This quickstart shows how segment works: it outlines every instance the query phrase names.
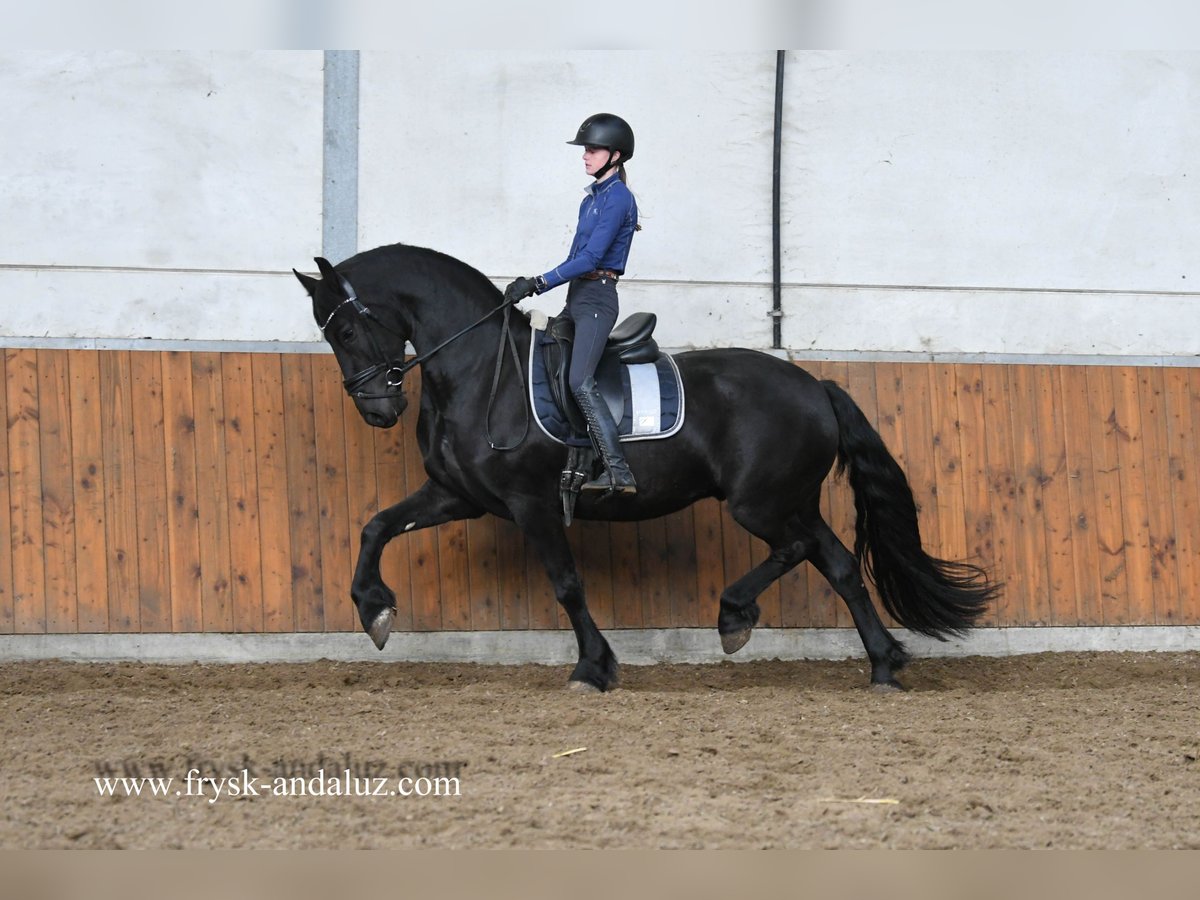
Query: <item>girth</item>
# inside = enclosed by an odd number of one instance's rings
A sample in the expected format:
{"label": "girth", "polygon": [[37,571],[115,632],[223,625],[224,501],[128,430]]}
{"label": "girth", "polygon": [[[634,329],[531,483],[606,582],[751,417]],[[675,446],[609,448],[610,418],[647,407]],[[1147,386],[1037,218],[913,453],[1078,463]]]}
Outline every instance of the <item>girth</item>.
{"label": "girth", "polygon": [[[620,366],[654,362],[662,354],[653,336],[657,315],[640,311],[627,317],[611,331],[595,375],[597,385],[616,422],[622,419],[624,403]],[[586,441],[586,423],[571,393],[568,380],[574,337],[574,322],[567,316],[550,319],[541,338],[541,347],[553,398],[575,432]]]}

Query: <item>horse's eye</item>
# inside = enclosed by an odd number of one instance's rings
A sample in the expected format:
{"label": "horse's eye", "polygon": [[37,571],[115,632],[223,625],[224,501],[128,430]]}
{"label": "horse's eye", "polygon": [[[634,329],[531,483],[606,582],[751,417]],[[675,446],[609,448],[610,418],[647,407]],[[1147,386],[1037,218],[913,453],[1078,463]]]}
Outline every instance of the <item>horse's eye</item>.
{"label": "horse's eye", "polygon": [[341,330],[339,337],[342,343],[349,343],[355,338],[355,330],[351,325]]}

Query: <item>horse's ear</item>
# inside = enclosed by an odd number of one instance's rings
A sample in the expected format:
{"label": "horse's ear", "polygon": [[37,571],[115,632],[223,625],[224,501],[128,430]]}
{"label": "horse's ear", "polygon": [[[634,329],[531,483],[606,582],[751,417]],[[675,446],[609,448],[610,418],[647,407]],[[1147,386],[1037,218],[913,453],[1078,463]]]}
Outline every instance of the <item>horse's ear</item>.
{"label": "horse's ear", "polygon": [[321,280],[302,274],[293,268],[293,273],[305,289],[310,298],[314,298],[316,290],[321,283]]}
{"label": "horse's ear", "polygon": [[332,265],[324,257],[316,257],[314,259],[324,279],[328,281],[331,287],[335,286],[339,282],[336,273]]}

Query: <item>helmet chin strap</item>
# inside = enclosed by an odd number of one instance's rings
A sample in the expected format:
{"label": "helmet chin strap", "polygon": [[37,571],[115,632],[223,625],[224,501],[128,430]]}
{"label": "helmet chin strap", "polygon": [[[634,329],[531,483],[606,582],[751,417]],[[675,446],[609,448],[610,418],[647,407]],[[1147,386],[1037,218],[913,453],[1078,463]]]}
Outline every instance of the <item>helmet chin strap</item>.
{"label": "helmet chin strap", "polygon": [[604,177],[619,161],[614,161],[613,158],[614,151],[608,148],[608,160],[603,167],[597,170],[597,171],[593,177],[597,181]]}

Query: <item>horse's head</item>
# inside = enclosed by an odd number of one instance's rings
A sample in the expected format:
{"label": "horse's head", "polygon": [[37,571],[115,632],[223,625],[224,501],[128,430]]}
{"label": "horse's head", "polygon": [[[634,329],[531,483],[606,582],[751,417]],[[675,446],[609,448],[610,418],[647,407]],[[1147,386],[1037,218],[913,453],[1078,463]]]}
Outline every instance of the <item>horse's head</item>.
{"label": "horse's head", "polygon": [[[382,325],[359,299],[349,281],[326,260],[318,257],[316,261],[323,278],[317,279],[292,270],[311,298],[313,315],[325,338],[332,348],[343,375],[343,383],[363,419],[373,427],[388,428],[394,426],[408,405],[402,386],[404,341]],[[384,352],[390,345],[391,353]]]}

